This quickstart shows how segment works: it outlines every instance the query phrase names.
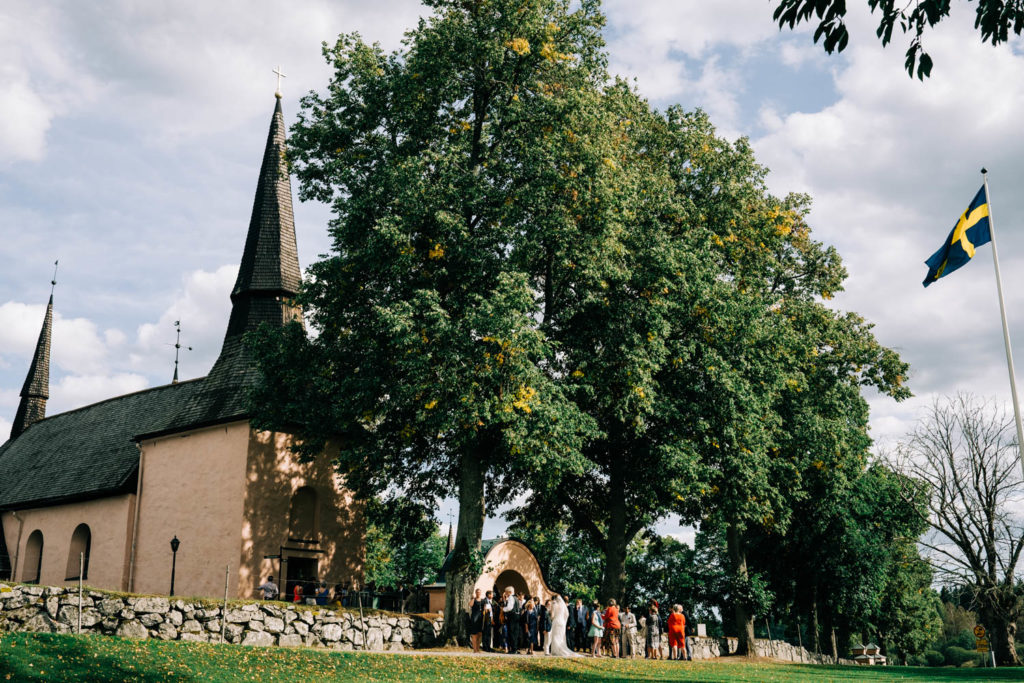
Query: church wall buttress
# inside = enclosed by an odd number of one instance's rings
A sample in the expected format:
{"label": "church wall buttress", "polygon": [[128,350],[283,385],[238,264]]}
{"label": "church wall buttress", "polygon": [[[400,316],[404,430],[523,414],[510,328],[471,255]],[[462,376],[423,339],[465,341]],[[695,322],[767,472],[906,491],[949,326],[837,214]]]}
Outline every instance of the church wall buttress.
{"label": "church wall buttress", "polygon": [[[325,454],[310,463],[301,463],[288,447],[292,442],[290,435],[252,430],[250,440],[246,479],[245,511],[243,520],[238,597],[253,597],[257,586],[269,575],[274,575],[283,592],[299,572],[299,564],[307,574],[311,564],[315,567],[316,578],[328,582],[329,586],[351,580],[362,582],[365,530],[362,507],[340,483],[334,472],[330,457]],[[302,488],[312,488],[316,493],[316,538],[295,538],[290,528],[294,495]],[[293,558],[289,571],[289,562],[264,557],[279,554]]]}

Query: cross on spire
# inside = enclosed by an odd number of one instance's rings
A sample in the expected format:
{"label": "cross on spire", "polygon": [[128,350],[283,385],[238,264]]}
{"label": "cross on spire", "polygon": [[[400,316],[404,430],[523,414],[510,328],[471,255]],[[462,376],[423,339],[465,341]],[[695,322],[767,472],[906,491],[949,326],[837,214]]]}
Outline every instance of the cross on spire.
{"label": "cross on spire", "polygon": [[280,64],[276,69],[271,72],[277,75],[277,87],[274,95],[278,98],[282,98],[281,87],[281,79],[288,77],[281,70]]}
{"label": "cross on spire", "polygon": [[[175,350],[175,356],[174,371],[172,383],[178,383],[179,379],[178,370],[180,349],[184,347],[180,343],[180,333],[181,335],[180,321],[175,321],[174,325],[176,329],[176,343],[174,344]],[[192,350],[192,346],[185,346],[185,350]]]}

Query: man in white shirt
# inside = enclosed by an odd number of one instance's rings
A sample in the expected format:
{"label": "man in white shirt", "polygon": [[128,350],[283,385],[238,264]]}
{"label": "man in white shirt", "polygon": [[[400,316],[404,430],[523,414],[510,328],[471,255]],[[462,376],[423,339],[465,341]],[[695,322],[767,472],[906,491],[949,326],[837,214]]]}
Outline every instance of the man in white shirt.
{"label": "man in white shirt", "polygon": [[506,640],[509,654],[518,654],[520,623],[519,615],[520,607],[517,603],[513,588],[510,586],[503,591],[505,596],[503,610],[505,617],[507,632]]}
{"label": "man in white shirt", "polygon": [[279,594],[279,589],[276,583],[274,583],[274,576],[268,576],[267,581],[257,588],[262,591],[264,600],[276,600]]}

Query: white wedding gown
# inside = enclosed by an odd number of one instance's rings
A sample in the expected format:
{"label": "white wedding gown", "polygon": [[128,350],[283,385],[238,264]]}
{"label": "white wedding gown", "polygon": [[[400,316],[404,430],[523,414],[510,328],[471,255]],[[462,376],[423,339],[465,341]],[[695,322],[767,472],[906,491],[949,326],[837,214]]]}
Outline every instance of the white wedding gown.
{"label": "white wedding gown", "polygon": [[568,618],[568,608],[562,600],[560,596],[555,596],[552,603],[552,623],[550,635],[550,656],[575,657],[579,655],[568,648],[566,641],[566,626]]}

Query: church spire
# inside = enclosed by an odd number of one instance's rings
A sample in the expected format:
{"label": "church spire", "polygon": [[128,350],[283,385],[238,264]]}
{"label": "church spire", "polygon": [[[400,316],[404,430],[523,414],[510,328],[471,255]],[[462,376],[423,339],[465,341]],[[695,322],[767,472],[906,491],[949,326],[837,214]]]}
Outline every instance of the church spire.
{"label": "church spire", "polygon": [[138,437],[147,437],[246,418],[249,412],[248,391],[259,379],[255,361],[244,342],[244,334],[255,330],[264,322],[277,327],[302,319],[301,309],[292,302],[302,282],[298,260],[289,173],[285,159],[286,140],[281,101],[277,96],[259,176],[247,235],[237,278],[231,293],[232,309],[219,357],[198,389],[181,409],[162,428]]}
{"label": "church spire", "polygon": [[290,179],[285,157],[286,149],[285,129],[280,96],[277,96],[264,153],[245,245],[237,278],[231,294],[233,308],[227,332],[227,338],[253,330],[263,321],[284,324],[297,317],[295,309],[285,301],[295,296],[299,288],[301,277],[297,253]]}
{"label": "church spire", "polygon": [[44,419],[49,387],[49,373],[53,304],[53,294],[52,291],[47,306],[41,331],[36,345],[35,352],[20,395],[21,399],[10,434],[11,439],[15,438],[25,431],[30,425]]}

